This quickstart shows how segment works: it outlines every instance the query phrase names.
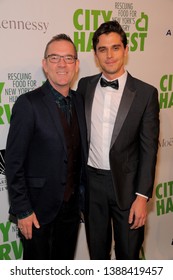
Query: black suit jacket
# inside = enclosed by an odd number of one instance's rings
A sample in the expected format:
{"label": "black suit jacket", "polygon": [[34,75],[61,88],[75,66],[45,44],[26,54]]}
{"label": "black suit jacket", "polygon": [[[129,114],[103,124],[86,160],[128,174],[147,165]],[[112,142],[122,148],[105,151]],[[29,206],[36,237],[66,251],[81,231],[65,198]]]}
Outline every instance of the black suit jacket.
{"label": "black suit jacket", "polygon": [[[27,211],[34,210],[39,222],[43,224],[50,222],[57,214],[63,200],[67,175],[67,149],[63,129],[58,112],[56,104],[46,82],[44,85],[39,88],[20,96],[17,100],[13,107],[9,132],[7,142],[5,157],[6,174],[10,200],[11,212],[16,215]],[[82,162],[84,167],[86,160],[86,155],[87,151],[86,146],[86,129],[84,112],[83,107],[83,102],[81,96],[77,96],[76,92],[72,91],[72,96],[78,119],[82,145]]]}
{"label": "black suit jacket", "polygon": [[[136,196],[136,192],[144,195],[148,197],[152,196],[155,173],[155,168],[158,148],[159,126],[159,113],[158,92],[156,88],[133,77],[128,73],[127,81],[124,90],[120,104],[115,122],[111,141],[109,157],[110,159],[110,164],[117,202],[121,209],[129,209]],[[83,78],[79,82],[77,91],[84,96],[85,110],[88,134],[88,142],[90,142],[91,126],[91,112],[95,89],[101,75],[101,74]]]}

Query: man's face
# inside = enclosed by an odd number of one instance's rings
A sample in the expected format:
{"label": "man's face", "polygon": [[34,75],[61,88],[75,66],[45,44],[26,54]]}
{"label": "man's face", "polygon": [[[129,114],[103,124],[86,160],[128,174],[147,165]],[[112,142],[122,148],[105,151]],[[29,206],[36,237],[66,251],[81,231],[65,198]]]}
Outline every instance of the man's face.
{"label": "man's face", "polygon": [[123,74],[125,70],[124,69],[124,64],[128,51],[128,47],[124,48],[124,46],[121,40],[121,38],[119,34],[112,32],[108,34],[103,34],[99,37],[99,41],[96,47],[96,54],[95,52],[96,59],[100,66],[104,75],[109,79],[111,80],[117,78]]}
{"label": "man's face", "polygon": [[[59,62],[54,63],[50,61],[49,57],[42,61],[43,68],[51,85],[58,91],[63,94],[65,93],[63,92],[68,92],[70,85],[75,75],[78,71],[79,66],[79,62],[78,60],[74,60],[74,62],[69,64],[62,59],[61,57]],[[62,41],[55,41],[51,43],[48,47],[47,54],[45,55],[49,56],[53,54],[56,55],[65,56],[69,55],[74,57],[76,56],[75,52],[74,47],[71,43],[65,40],[60,40]]]}

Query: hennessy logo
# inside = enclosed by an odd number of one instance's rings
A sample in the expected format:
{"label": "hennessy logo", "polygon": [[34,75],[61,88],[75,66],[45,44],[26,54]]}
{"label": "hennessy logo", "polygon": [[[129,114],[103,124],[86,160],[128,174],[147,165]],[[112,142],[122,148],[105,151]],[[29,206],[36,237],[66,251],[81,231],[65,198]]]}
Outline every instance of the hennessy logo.
{"label": "hennessy logo", "polygon": [[36,31],[40,31],[44,33],[44,35],[47,31],[49,26],[49,22],[39,21],[23,20],[15,20],[7,19],[4,19],[0,20],[0,29],[9,30],[17,30]]}

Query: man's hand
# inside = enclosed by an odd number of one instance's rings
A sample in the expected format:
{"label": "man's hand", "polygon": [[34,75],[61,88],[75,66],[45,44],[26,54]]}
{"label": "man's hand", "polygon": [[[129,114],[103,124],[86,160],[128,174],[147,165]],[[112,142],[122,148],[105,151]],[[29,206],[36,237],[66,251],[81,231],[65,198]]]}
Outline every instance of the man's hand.
{"label": "man's hand", "polygon": [[24,235],[26,239],[32,239],[32,228],[33,224],[36,228],[40,228],[40,226],[35,214],[36,213],[33,213],[27,217],[22,219],[18,219],[18,227],[23,235]]}
{"label": "man's hand", "polygon": [[129,217],[129,224],[132,224],[130,228],[132,229],[136,229],[144,225],[146,221],[147,217],[147,198],[143,197],[139,195],[137,195],[137,196],[131,207]]}

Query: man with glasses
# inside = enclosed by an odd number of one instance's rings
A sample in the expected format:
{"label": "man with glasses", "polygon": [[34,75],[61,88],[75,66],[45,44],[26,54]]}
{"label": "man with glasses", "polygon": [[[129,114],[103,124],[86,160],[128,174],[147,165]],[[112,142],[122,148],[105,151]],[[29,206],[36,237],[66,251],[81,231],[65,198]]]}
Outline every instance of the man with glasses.
{"label": "man with glasses", "polygon": [[19,230],[23,245],[23,259],[28,260],[60,259],[65,260],[74,258],[76,244],[80,219],[79,195],[80,191],[80,185],[84,183],[84,173],[86,158],[86,140],[85,119],[83,113],[81,97],[76,95],[75,91],[71,90],[70,86],[75,75],[78,71],[79,65],[76,48],[70,37],[65,34],[59,34],[51,39],[46,46],[44,57],[42,63],[44,71],[47,77],[47,81],[40,87],[19,97],[13,107],[9,132],[7,142],[5,158],[7,183],[8,185],[10,204],[10,213],[16,216]]}

